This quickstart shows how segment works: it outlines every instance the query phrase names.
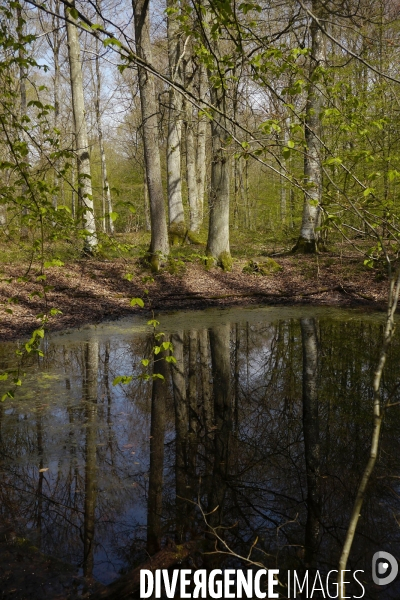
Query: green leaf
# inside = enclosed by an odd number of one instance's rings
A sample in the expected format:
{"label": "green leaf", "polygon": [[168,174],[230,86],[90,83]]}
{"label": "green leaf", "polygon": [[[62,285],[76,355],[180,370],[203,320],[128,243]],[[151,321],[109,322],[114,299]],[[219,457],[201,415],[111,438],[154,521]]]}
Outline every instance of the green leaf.
{"label": "green leaf", "polygon": [[114,222],[118,219],[119,216],[117,212],[112,212],[108,214],[110,215],[109,216],[113,223]]}
{"label": "green leaf", "polygon": [[124,275],[124,279],[129,280],[127,281],[132,281],[133,279],[133,274],[127,273],[129,274]]}
{"label": "green leaf", "polygon": [[166,341],[161,344],[161,348],[164,350],[166,350],[170,349],[171,351],[173,350],[173,346],[171,342]]}
{"label": "green leaf", "polygon": [[149,360],[147,359],[142,359],[141,362],[142,365],[146,367],[149,365]]}
{"label": "green leaf", "polygon": [[64,266],[64,264],[61,260],[57,259],[53,259],[50,261],[46,261],[44,262],[44,266],[45,268],[52,267],[60,267]]}
{"label": "green leaf", "polygon": [[132,298],[130,301],[130,305],[133,306],[137,305],[142,308],[144,307],[144,301],[140,298]]}
{"label": "green leaf", "polygon": [[165,359],[165,361],[169,363],[173,363],[175,364],[177,362],[174,356],[166,356]]}
{"label": "green leaf", "polygon": [[114,38],[108,38],[103,41],[103,45],[106,47],[110,45],[113,45],[118,47],[122,47],[122,43],[118,40]]}
{"label": "green leaf", "polygon": [[73,7],[68,7],[68,11],[71,17],[76,20],[77,18],[78,20],[79,15],[78,11]]}
{"label": "green leaf", "polygon": [[338,157],[332,157],[328,159],[327,159],[324,164],[327,165],[338,165],[342,164],[342,159],[341,159]]}
{"label": "green leaf", "polygon": [[154,354],[157,355],[160,353],[161,349],[161,347],[159,346],[155,346],[153,350],[154,350]]}
{"label": "green leaf", "polygon": [[0,374],[0,381],[3,381],[8,379],[8,373],[2,373],[4,374]]}
{"label": "green leaf", "polygon": [[152,375],[153,379],[159,379],[163,380],[165,379],[164,376],[159,373],[156,373]]}
{"label": "green leaf", "polygon": [[287,147],[291,149],[293,149],[295,146],[295,144],[293,140],[289,140],[287,143]]}
{"label": "green leaf", "polygon": [[364,190],[363,195],[364,197],[368,197],[369,195],[373,194],[375,190],[374,189],[374,188],[369,187]]}
{"label": "green leaf", "polygon": [[131,376],[117,376],[113,381],[113,385],[115,386],[121,383],[121,384],[125,385],[132,381],[133,377]]}
{"label": "green leaf", "polygon": [[152,319],[148,321],[147,324],[152,326],[155,327],[156,327],[161,323],[155,319]]}

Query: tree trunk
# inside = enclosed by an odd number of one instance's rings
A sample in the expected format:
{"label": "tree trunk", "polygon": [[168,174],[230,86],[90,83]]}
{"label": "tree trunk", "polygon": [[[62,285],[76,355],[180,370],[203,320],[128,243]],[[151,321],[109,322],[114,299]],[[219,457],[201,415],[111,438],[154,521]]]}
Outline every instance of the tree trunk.
{"label": "tree trunk", "polygon": [[[185,235],[184,212],[181,187],[181,164],[182,96],[171,87],[169,91],[169,105],[167,151],[167,186],[169,213],[169,224],[172,243]],[[167,0],[167,8],[172,10],[167,16],[168,53],[169,61],[169,73],[171,80],[181,83],[181,69],[179,65],[181,50],[178,16],[179,4],[176,0]]]}
{"label": "tree trunk", "polygon": [[[318,27],[313,19],[310,27],[311,37],[310,80],[311,84],[309,89],[306,108],[305,129],[305,135],[306,149],[304,161],[304,179],[306,191],[304,201],[301,231],[295,250],[300,252],[311,253],[318,251],[319,235],[318,229],[320,222],[320,208],[322,197],[321,128],[320,112],[322,105],[322,95],[319,68],[325,64],[325,45],[322,31]],[[315,15],[321,18],[322,8],[320,0],[312,0],[312,10]]]}
{"label": "tree trunk", "polygon": [[[152,270],[158,270],[163,256],[167,256],[169,252],[168,234],[161,174],[161,167],[158,140],[158,108],[155,94],[154,77],[143,68],[138,67],[141,104],[144,150],[150,206],[151,228],[151,240],[150,249]],[[148,0],[132,0],[135,28],[136,49],[138,56],[148,63],[152,64],[151,40],[150,42],[149,4]]]}
{"label": "tree trunk", "polygon": [[144,203],[145,225],[146,232],[147,231],[151,231],[151,227],[150,208],[148,188],[147,182],[146,171],[145,167],[144,165],[143,178],[143,183]]}
{"label": "tree trunk", "polygon": [[171,363],[171,370],[175,411],[175,422],[176,436],[175,441],[176,463],[176,523],[177,530],[176,535],[178,544],[184,540],[188,528],[187,517],[187,469],[188,429],[189,417],[186,390],[186,384],[184,370],[183,331],[179,331],[171,336],[171,340],[174,350],[175,364]]}
{"label": "tree trunk", "polygon": [[[61,41],[60,36],[60,4],[59,0],[56,0],[54,6],[54,14],[52,18],[53,36],[52,43],[54,59],[54,127],[57,131],[59,127],[60,97],[60,60],[59,62]],[[54,209],[57,209],[59,188],[59,180],[58,173],[59,161],[56,160],[54,166],[54,188],[52,203]]]}
{"label": "tree trunk", "polygon": [[[211,178],[209,201],[210,216],[207,246],[207,254],[210,258],[211,264],[217,264],[227,271],[231,270],[232,264],[229,241],[229,213],[230,191],[230,159],[227,148],[229,141],[228,119],[215,111],[211,125],[212,147]],[[225,94],[221,88],[211,88],[210,92],[212,104],[222,111],[226,110]]]}
{"label": "tree trunk", "polygon": [[214,447],[214,462],[211,493],[208,504],[209,517],[208,522],[214,528],[221,524],[226,487],[229,461],[229,448],[232,426],[231,370],[230,363],[230,323],[210,328],[210,342],[212,365],[214,400],[214,418],[215,424]]}
{"label": "tree trunk", "polygon": [[84,528],[83,535],[84,549],[83,570],[85,577],[91,577],[94,563],[95,512],[97,496],[97,469],[96,452],[97,430],[97,400],[98,392],[97,388],[98,366],[98,342],[94,340],[87,341],[85,349],[85,384],[84,391],[86,422],[85,463],[85,491],[84,514]]}
{"label": "tree trunk", "polygon": [[[198,212],[199,228],[201,227],[204,217],[204,201],[205,189],[206,167],[206,149],[207,131],[208,119],[206,115],[199,115],[198,120],[197,150],[196,159],[197,188],[198,200]],[[201,64],[199,67],[199,98],[205,98],[208,89],[207,80],[207,72],[205,66]]]}
{"label": "tree trunk", "polygon": [[202,394],[204,419],[206,434],[207,436],[211,432],[213,423],[212,392],[210,382],[209,355],[209,350],[208,329],[203,329],[199,331],[199,343],[200,365],[201,388]]}
{"label": "tree trunk", "polygon": [[[27,112],[26,81],[27,73],[27,69],[25,65],[25,51],[22,45],[23,43],[25,19],[23,19],[21,7],[19,4],[16,9],[17,15],[17,33],[19,45],[18,55],[19,59],[19,76],[20,98],[20,111],[21,123]],[[28,235],[28,228],[26,224],[28,220],[28,208],[26,205],[22,207],[22,216],[21,239],[27,239]],[[21,196],[25,198],[29,191],[25,182],[21,187]],[[29,141],[26,132],[22,129],[22,140],[26,143],[29,151]]]}
{"label": "tree trunk", "polygon": [[160,353],[154,360],[153,374],[158,374],[162,375],[163,379],[157,378],[153,379],[151,410],[150,464],[149,475],[148,501],[147,522],[147,552],[151,555],[157,553],[161,548],[162,529],[161,525],[162,505],[162,494],[164,459],[164,440],[166,413],[165,407],[166,399],[168,369],[167,368],[168,363],[165,360],[165,353]]}
{"label": "tree trunk", "polygon": [[5,228],[7,225],[7,209],[6,205],[2,204],[1,206],[0,204],[0,226],[1,228]]}
{"label": "tree trunk", "polygon": [[84,243],[84,252],[88,254],[93,254],[97,246],[97,237],[92,192],[91,171],[87,130],[83,89],[82,70],[78,32],[74,19],[67,8],[65,7],[65,11],[67,34],[68,51],[70,71],[73,110],[75,126],[75,134],[77,154],[79,195],[81,204],[83,208],[83,215],[84,227],[86,231]]}
{"label": "tree trunk", "polygon": [[[230,323],[210,328],[210,344],[211,352],[214,398],[214,419],[215,423],[214,442],[214,461],[210,491],[208,501],[208,512],[207,521],[210,527],[214,529],[220,527],[222,523],[223,508],[227,485],[227,480],[229,469],[230,444],[232,427],[231,369],[230,364]],[[221,558],[217,554],[207,557],[207,568],[214,568]],[[207,536],[209,551],[213,551],[215,547],[215,536],[211,533]],[[224,535],[222,529],[218,531],[219,535]]]}
{"label": "tree trunk", "polygon": [[[96,57],[95,61],[96,69],[96,95],[95,102],[98,136],[101,161],[102,198],[103,227],[103,231],[114,235],[114,224],[110,215],[112,212],[112,202],[110,189],[108,179],[102,126],[100,105],[101,93],[101,83],[100,60],[99,52],[100,53],[98,37],[96,40]],[[96,7],[99,13],[101,13],[101,4],[100,0],[97,0]]]}
{"label": "tree trunk", "polygon": [[300,321],[302,338],[303,360],[303,426],[307,483],[307,517],[305,535],[305,562],[307,567],[311,567],[318,548],[320,525],[320,451],[318,405],[318,341],[315,320],[311,318],[302,318]]}
{"label": "tree trunk", "polygon": [[185,122],[186,144],[186,171],[187,179],[188,199],[190,214],[190,231],[198,232],[200,228],[200,216],[198,196],[196,169],[196,144],[194,128],[193,109],[191,102],[185,102]]}

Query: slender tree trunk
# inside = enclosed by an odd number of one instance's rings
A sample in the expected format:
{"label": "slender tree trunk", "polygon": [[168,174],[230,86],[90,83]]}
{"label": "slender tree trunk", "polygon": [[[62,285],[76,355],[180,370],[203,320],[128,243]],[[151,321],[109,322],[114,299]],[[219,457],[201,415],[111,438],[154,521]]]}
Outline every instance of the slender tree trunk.
{"label": "slender tree trunk", "polygon": [[[54,14],[52,17],[52,24],[53,30],[52,43],[54,59],[54,127],[57,131],[59,128],[60,98],[60,48],[61,44],[60,33],[60,4],[59,0],[55,0],[54,7]],[[54,179],[53,181],[55,190],[54,191],[52,200],[53,208],[57,209],[59,188],[59,179],[58,175],[59,161],[56,159],[54,166]]]}
{"label": "slender tree trunk", "polygon": [[[169,254],[168,234],[161,173],[160,155],[158,141],[158,108],[155,94],[154,77],[143,68],[138,67],[143,131],[144,153],[150,205],[151,227],[151,240],[150,249],[152,270],[160,269],[160,259]],[[132,0],[135,28],[136,49],[138,56],[148,63],[152,64],[152,57],[150,36],[149,5],[148,0]]]}
{"label": "slender tree trunk", "polygon": [[89,148],[85,115],[85,109],[83,89],[82,70],[78,32],[74,19],[65,6],[65,11],[67,34],[68,52],[70,68],[71,85],[73,109],[75,126],[75,135],[77,155],[79,186],[79,193],[81,205],[84,209],[83,214],[84,227],[86,231],[84,246],[84,252],[90,254],[96,250],[97,244],[96,226],[95,219],[93,202]]}
{"label": "slender tree trunk", "polygon": [[[21,123],[27,112],[26,80],[27,74],[27,70],[24,62],[25,58],[25,51],[22,46],[24,34],[24,29],[25,21],[22,15],[21,5],[17,5],[16,11],[17,13],[17,33],[19,44],[20,44],[18,52],[19,60],[19,75],[20,97],[20,111]],[[28,228],[26,224],[28,214],[28,210],[27,206],[22,206],[22,214],[23,220],[21,230],[21,239],[27,239],[28,235]],[[27,184],[23,183],[21,191],[22,197],[26,196],[28,192]],[[23,140],[27,145],[29,150],[28,142],[29,142],[26,132],[23,130],[22,135]]]}
{"label": "slender tree trunk", "polygon": [[100,106],[101,90],[101,81],[100,62],[98,42],[96,37],[96,78],[97,82],[96,89],[96,102],[95,100],[99,146],[101,161],[102,196],[103,220],[103,231],[114,235],[114,224],[110,215],[112,212],[112,202],[110,189],[108,179],[102,126]]}
{"label": "slender tree trunk", "polygon": [[166,415],[165,405],[166,401],[167,382],[168,370],[164,352],[157,355],[154,361],[153,373],[162,375],[163,379],[157,378],[153,379],[151,410],[150,466],[149,473],[148,505],[147,520],[147,552],[152,555],[159,551],[161,547],[162,528],[161,524],[162,506],[162,494],[164,459],[164,439]]}
{"label": "slender tree trunk", "polygon": [[76,162],[75,144],[75,140],[73,135],[72,147],[73,145],[73,157],[71,169],[71,213],[74,220],[76,217],[76,195],[75,191],[76,177],[76,168],[77,160]]}
{"label": "slender tree trunk", "polygon": [[[191,500],[196,499],[196,472],[198,444],[199,418],[197,402],[197,366],[198,338],[197,331],[192,328],[189,332],[188,388],[189,424],[189,437],[188,466],[190,477],[189,483]],[[189,512],[193,513],[193,505],[191,505]]]}
{"label": "slender tree trunk", "polygon": [[[206,149],[207,133],[208,119],[206,115],[199,115],[198,120],[197,146],[196,163],[197,186],[198,202],[198,212],[199,228],[202,225],[204,217],[204,202],[205,190],[206,168]],[[207,72],[205,66],[201,64],[199,67],[199,98],[205,98],[208,88]]]}
{"label": "slender tree trunk", "polygon": [[199,345],[200,363],[201,385],[205,426],[207,435],[212,429],[213,419],[212,392],[210,382],[209,355],[209,348],[208,331],[204,329],[199,331]]}
{"label": "slender tree trunk", "polygon": [[173,390],[175,411],[175,421],[176,437],[175,441],[176,463],[176,505],[177,543],[183,543],[188,528],[187,517],[188,506],[186,499],[188,497],[187,490],[187,462],[188,440],[188,426],[189,420],[185,377],[184,370],[183,331],[179,331],[170,338],[174,348],[175,365],[171,363],[171,369]]}
{"label": "slender tree trunk", "polygon": [[[319,70],[325,63],[325,46],[323,34],[313,19],[310,27],[311,37],[310,79],[311,83],[307,99],[305,125],[305,135],[306,149],[304,163],[304,177],[306,190],[305,194],[301,229],[300,236],[294,250],[301,252],[312,253],[318,251],[319,233],[317,229],[320,223],[320,208],[322,197],[321,130],[320,112],[322,105],[322,94]],[[312,0],[312,11],[318,17],[322,18],[322,5],[321,0]]]}
{"label": "slender tree trunk", "polygon": [[[357,491],[344,543],[339,561],[338,576],[339,592],[338,596],[339,600],[343,600],[347,598],[345,588],[342,582],[341,573],[347,569],[347,564],[367,490],[368,485],[378,457],[381,429],[382,423],[386,410],[390,405],[390,399],[383,403],[381,397],[381,381],[389,349],[391,345],[395,329],[395,322],[394,318],[398,304],[400,289],[400,269],[396,274],[392,275],[390,282],[387,313],[384,334],[379,356],[378,364],[373,377],[373,390],[374,394],[373,405],[373,427],[370,450],[368,460],[361,478]],[[390,393],[389,399],[393,397]]]}
{"label": "slender tree trunk", "polygon": [[0,226],[1,228],[5,228],[7,225],[7,209],[6,205],[2,204],[0,206]]}
{"label": "slender tree trunk", "polygon": [[85,465],[85,491],[84,514],[84,530],[83,534],[84,550],[83,570],[85,576],[91,576],[93,571],[94,555],[95,512],[97,497],[97,467],[96,452],[97,430],[97,401],[98,391],[97,387],[98,367],[98,342],[95,340],[89,340],[86,345],[85,350],[85,386],[84,391],[86,422]]}
{"label": "slender tree trunk", "polygon": [[315,320],[311,318],[302,318],[300,321],[302,338],[303,360],[303,426],[307,483],[307,517],[305,535],[305,561],[307,568],[312,565],[318,548],[320,527],[320,450],[318,404],[318,341]]}
{"label": "slender tree trunk", "polygon": [[[287,182],[283,175],[286,173],[282,169],[280,179],[280,216],[282,224],[285,225],[287,220],[287,197],[288,195]],[[284,147],[287,147],[287,144],[290,138],[289,132],[290,122],[290,118],[286,117],[284,121],[283,132],[283,143]]]}
{"label": "slender tree trunk", "polygon": [[144,179],[143,185],[144,201],[145,224],[145,227],[146,231],[151,231],[150,205],[149,198],[148,187],[147,183],[146,170],[144,166],[144,173],[143,171]]}
{"label": "slender tree trunk", "polygon": [[[167,151],[167,186],[169,213],[169,224],[171,240],[173,244],[185,235],[185,223],[181,184],[181,148],[182,114],[182,96],[171,87],[169,91],[169,105]],[[181,49],[178,17],[179,13],[179,2],[175,0],[167,0],[167,8],[171,10],[167,17],[168,54],[169,60],[169,75],[172,80],[181,83],[181,68],[179,64]]]}

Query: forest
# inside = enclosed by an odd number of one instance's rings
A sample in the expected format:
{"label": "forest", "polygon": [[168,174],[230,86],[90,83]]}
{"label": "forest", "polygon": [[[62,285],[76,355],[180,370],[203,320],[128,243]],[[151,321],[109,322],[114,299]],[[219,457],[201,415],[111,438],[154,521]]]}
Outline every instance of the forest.
{"label": "forest", "polygon": [[4,260],[19,246],[23,259],[56,264],[65,257],[126,252],[151,237],[144,255],[156,272],[165,263],[173,246],[200,245],[206,265],[231,269],[230,236],[239,246],[262,240],[265,246],[310,253],[345,242],[371,267],[396,256],[398,240],[398,67],[398,4],[386,1],[340,2],[316,0],[309,4],[300,1],[233,4],[229,2],[156,4],[120,2],[1,2],[1,223]]}
{"label": "forest", "polygon": [[[0,0],[0,463],[4,478],[0,524],[0,582],[11,594],[14,583],[1,558],[15,552],[16,579],[25,564],[7,538],[35,542],[38,576],[50,554],[80,568],[73,597],[120,598],[135,596],[140,565],[194,561],[200,550],[207,569],[222,565],[221,555],[256,568],[281,561],[284,569],[348,570],[369,563],[378,543],[398,555],[397,431],[398,385],[395,365],[400,347],[395,335],[395,315],[400,292],[400,4],[389,0]],[[398,581],[379,596],[367,573],[363,581],[369,598],[399,598]],[[68,598],[50,590],[48,574],[42,598]],[[279,580],[279,598],[290,597],[290,590]],[[338,598],[348,597],[338,575]],[[18,596],[39,585],[31,580]],[[63,572],[53,562],[48,572]]]}

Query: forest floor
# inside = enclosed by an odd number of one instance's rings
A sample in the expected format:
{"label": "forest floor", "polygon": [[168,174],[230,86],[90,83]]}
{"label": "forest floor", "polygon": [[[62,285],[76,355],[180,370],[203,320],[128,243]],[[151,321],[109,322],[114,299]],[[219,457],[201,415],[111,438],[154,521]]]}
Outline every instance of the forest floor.
{"label": "forest floor", "polygon": [[[142,267],[138,258],[86,259],[66,261],[63,267],[47,267],[45,284],[48,288],[43,297],[43,282],[37,280],[38,268],[34,263],[22,281],[17,279],[27,270],[24,265],[13,263],[3,264],[0,279],[0,340],[14,340],[28,335],[39,325],[37,315],[55,307],[63,313],[49,319],[48,328],[54,331],[117,318],[145,310],[157,311],[268,304],[273,305],[307,304],[346,307],[363,306],[380,310],[385,307],[388,285],[383,270],[365,268],[360,257],[349,253],[345,256],[325,251],[317,256],[290,254],[273,257],[283,269],[269,276],[242,272],[248,261],[242,257],[235,259],[232,272],[224,272],[217,267],[207,271],[200,257],[187,260],[180,255],[170,260],[166,268],[155,274]],[[142,298],[145,304],[144,309],[130,305],[131,298]],[[266,260],[265,256],[252,257],[259,264]]]}

